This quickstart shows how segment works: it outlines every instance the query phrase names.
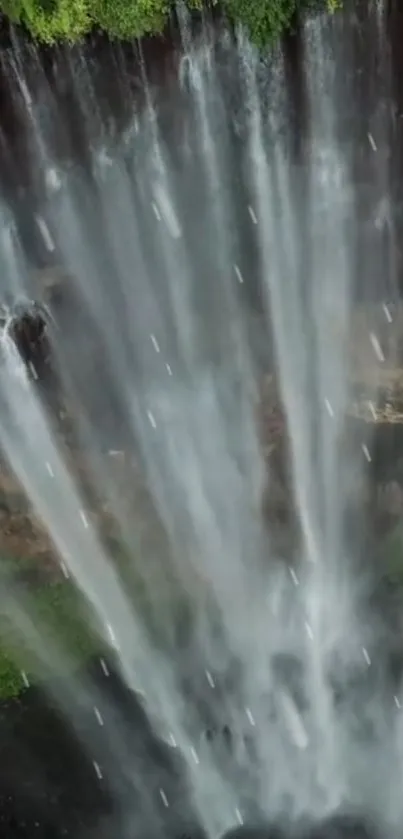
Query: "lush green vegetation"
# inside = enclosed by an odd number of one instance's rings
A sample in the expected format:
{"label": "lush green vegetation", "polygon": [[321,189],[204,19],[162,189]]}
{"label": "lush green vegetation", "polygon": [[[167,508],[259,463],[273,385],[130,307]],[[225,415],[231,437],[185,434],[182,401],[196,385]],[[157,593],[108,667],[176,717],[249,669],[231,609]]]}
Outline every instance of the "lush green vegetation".
{"label": "lush green vegetation", "polygon": [[[102,653],[101,640],[91,631],[85,604],[77,589],[67,581],[27,586],[24,595],[27,600],[27,614],[34,627],[41,630],[44,640],[48,639],[69,663],[74,670],[94,656]],[[42,669],[33,650],[28,648],[23,637],[18,634],[13,623],[8,616],[7,609],[2,610],[0,605],[0,700],[17,696],[25,687],[22,671],[27,675],[29,681],[38,679]],[[13,572],[17,564],[15,560],[0,559],[3,580]],[[25,590],[18,588],[22,595]],[[19,560],[18,567],[22,566]]]}
{"label": "lush green vegetation", "polygon": [[[46,658],[54,654],[72,672],[84,666],[95,656],[108,655],[109,646],[96,631],[96,619],[78,588],[68,580],[56,578],[51,566],[43,567],[40,560],[0,556],[0,701],[17,696],[25,689],[24,672],[30,683],[40,681],[44,669],[40,660],[35,653],[36,634]],[[125,591],[135,606],[136,612],[154,643],[165,646],[184,626],[188,627],[189,613],[188,599],[179,582],[164,573],[159,583],[154,579],[158,597],[152,596],[130,555],[124,549],[118,540],[111,540],[109,547],[111,551]],[[18,633],[18,619],[14,620],[14,608],[7,596],[8,590],[18,593],[17,605],[30,623]]]}
{"label": "lush green vegetation", "polygon": [[[94,27],[106,31],[112,38],[129,39],[162,32],[174,0],[0,0],[0,8],[9,19],[26,27],[35,39],[48,43],[64,40],[73,42],[81,38]],[[209,0],[212,5],[221,5],[232,20],[244,24],[249,30],[253,39],[261,45],[277,38],[292,22],[295,13],[313,5],[334,11],[342,0]],[[186,0],[188,7],[192,8],[199,7],[204,0]]]}
{"label": "lush green vegetation", "polygon": [[291,27],[296,14],[313,9],[326,9],[330,12],[335,11],[340,4],[340,0],[223,0],[223,4],[230,19],[235,23],[241,23],[248,30],[253,41],[261,47],[278,39],[282,33]]}

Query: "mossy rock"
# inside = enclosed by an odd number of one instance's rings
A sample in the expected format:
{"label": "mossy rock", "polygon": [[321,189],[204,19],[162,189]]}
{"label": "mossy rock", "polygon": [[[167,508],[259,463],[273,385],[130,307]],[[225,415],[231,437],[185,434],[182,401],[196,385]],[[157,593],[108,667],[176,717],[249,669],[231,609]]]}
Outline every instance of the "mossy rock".
{"label": "mossy rock", "polygon": [[[74,670],[96,655],[100,655],[105,651],[102,642],[93,630],[90,612],[80,592],[67,580],[60,583],[46,585],[27,591],[16,588],[19,605],[36,628],[41,627],[45,645],[47,638],[68,661]],[[29,681],[40,679],[42,669],[29,645],[29,641],[20,635],[12,620],[13,609],[10,605],[9,592],[15,590],[7,586],[11,576],[11,562],[6,562],[4,568],[4,597],[8,599],[4,609],[0,608],[0,699],[17,696],[26,686],[22,671],[28,674]]]}

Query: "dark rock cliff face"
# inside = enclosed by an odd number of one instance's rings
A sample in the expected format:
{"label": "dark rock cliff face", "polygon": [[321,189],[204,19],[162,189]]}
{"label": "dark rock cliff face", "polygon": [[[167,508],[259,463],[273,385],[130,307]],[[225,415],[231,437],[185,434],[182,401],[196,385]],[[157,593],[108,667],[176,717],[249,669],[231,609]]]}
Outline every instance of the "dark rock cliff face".
{"label": "dark rock cliff face", "polygon": [[304,839],[377,839],[378,835],[377,829],[363,818],[346,814],[337,814],[311,826],[294,826],[282,827],[277,825],[245,826],[234,828],[226,833],[223,839],[285,839],[289,837]]}
{"label": "dark rock cliff face", "polygon": [[[58,264],[58,253],[45,251],[35,218],[44,193],[43,167],[36,166],[35,127],[29,104],[34,102],[48,128],[47,135],[55,161],[76,165],[91,185],[91,149],[119,139],[130,124],[134,113],[144,107],[144,71],[158,104],[164,136],[174,151],[176,138],[181,136],[182,107],[171,108],[170,92],[177,88],[180,56],[178,32],[174,25],[164,38],[146,40],[141,46],[114,44],[96,35],[81,47],[36,50],[14,32],[12,48],[5,42],[0,58],[0,105],[3,115],[0,137],[0,190],[16,225],[24,253],[30,267],[35,300],[47,304],[70,342],[85,347],[86,375],[103,365],[99,341],[89,345],[85,317],[78,312],[67,278]],[[393,217],[398,229],[399,207],[403,208],[401,123],[402,85],[400,41],[403,35],[402,10],[397,2],[387,5],[386,43],[381,44],[366,3],[359,1],[343,12],[340,39],[346,26],[353,34],[343,47],[346,60],[351,68],[351,101],[341,121],[342,138],[357,137],[352,161],[352,178],[357,188],[357,214],[365,235],[378,235],[366,224],[380,196],[365,189],[374,179],[374,155],[366,135],[373,121],[383,126],[387,167],[393,199]],[[396,492],[382,491],[392,482],[402,482],[394,466],[403,455],[403,377],[400,373],[403,318],[394,312],[393,336],[384,339],[390,344],[387,367],[380,380],[373,361],[368,360],[368,342],[362,337],[371,315],[357,309],[353,353],[357,358],[346,420],[346,433],[359,445],[370,437],[371,461],[368,471],[372,478],[376,505],[380,487],[382,511],[389,502],[396,509]],[[263,453],[275,478],[262,502],[265,517],[293,527],[286,422],[277,391],[262,394],[261,412],[258,418]],[[299,27],[283,41],[289,112],[287,135],[297,174],[302,171],[309,141],[309,111],[306,92],[306,58],[309,45]],[[69,410],[52,368],[51,354],[41,327],[32,341],[33,319],[28,328],[21,318],[14,323],[14,340],[26,362],[34,361],[41,374],[37,385],[50,404],[63,436],[67,432],[60,417],[68,418]],[[386,292],[382,258],[395,260],[399,276],[399,235],[392,244],[387,238],[379,241],[380,266],[379,287],[368,289],[365,266],[357,265],[357,298],[367,299]],[[223,68],[229,99],[239,108],[236,73]],[[258,287],[248,287],[248,304],[258,320],[262,309]],[[79,91],[85,88],[95,115],[90,126]],[[245,233],[245,245],[252,279],[257,256]],[[108,407],[102,399],[96,404],[97,414],[108,427]],[[234,173],[238,178],[237,157],[242,151],[242,137],[233,143]],[[392,106],[385,111],[385,94],[390,94]],[[4,472],[5,487],[10,485],[10,476]],[[262,375],[269,372],[263,360],[261,365]],[[368,402],[373,402],[375,413],[368,410]],[[360,255],[366,251],[361,241]],[[4,535],[10,529],[5,522]]]}
{"label": "dark rock cliff face", "polygon": [[[0,711],[0,738],[3,758],[0,770],[0,833],[8,839],[36,836],[40,839],[58,839],[64,836],[130,839],[155,839],[146,829],[142,834],[141,809],[145,796],[138,795],[139,822],[130,832],[115,822],[109,786],[115,784],[122,813],[132,798],[123,767],[109,744],[96,733],[90,743],[95,759],[108,769],[107,784],[100,784],[90,760],[66,736],[65,726],[36,691],[23,704],[19,701]],[[141,58],[134,47],[108,44],[103,38],[96,38],[80,49],[33,52],[20,42],[30,97],[40,98],[42,89],[58,107],[54,143],[58,159],[75,161],[91,182],[90,143],[101,143],[105,124],[102,118],[91,126],[96,135],[88,137],[85,115],[75,85],[79,66],[104,114],[109,114],[113,137],[124,131],[133,114],[133,104],[143,107]],[[57,257],[44,253],[33,221],[44,187],[31,155],[32,125],[26,118],[27,104],[17,84],[15,58],[5,49],[1,57],[0,106],[4,115],[0,133],[0,187],[14,217],[25,254],[35,276],[36,300],[49,306],[59,328],[65,330],[68,338],[86,348],[85,376],[94,364],[102,365],[96,340],[89,347],[84,316],[80,320],[69,290],[69,279],[57,265]],[[403,514],[403,477],[400,460],[403,456],[403,362],[397,351],[403,324],[396,312],[390,357],[382,372],[361,348],[360,325],[352,324],[353,379],[346,419],[346,436],[357,446],[368,440],[372,455],[368,470],[371,498],[360,495],[356,508],[373,505],[381,531],[390,532]],[[261,506],[270,526],[293,540],[296,523],[293,509],[286,420],[273,370],[261,382],[261,399],[255,419],[272,481]],[[68,404],[52,366],[52,348],[47,344],[45,319],[32,312],[17,312],[11,335],[26,365],[33,363],[39,377],[33,384],[49,402],[58,438],[72,469],[84,483],[86,463],[68,436],[68,420],[75,407]],[[0,462],[0,550],[6,557],[27,558],[44,571],[40,582],[61,576],[50,540],[34,516],[7,466]],[[153,788],[152,807],[158,798],[158,783],[175,786],[177,769],[168,748],[154,741],[138,706],[111,677],[116,692],[104,701],[111,727],[119,713],[132,758],[144,749],[152,757],[148,774]],[[271,826],[244,826],[231,830],[224,839],[376,839],[375,831],[363,821],[342,817],[319,824],[282,830]],[[308,118],[304,85],[304,47],[299,31],[284,44],[291,107],[290,146],[296,165],[303,163]],[[148,76],[163,94],[176,83],[178,65],[176,36],[144,44]],[[357,30],[360,75],[354,79],[362,106],[356,116],[364,136],[377,93],[372,64],[378,57],[370,37],[360,37]],[[149,500],[123,446],[110,460],[119,477],[125,501],[147,516]],[[203,839],[203,834],[184,808],[181,783],[172,795],[177,804],[161,815],[165,839]],[[397,1],[389,8],[391,65],[398,104],[400,100],[403,22]],[[394,212],[398,223],[402,191],[401,128],[395,114],[390,123],[390,170],[394,188]],[[107,513],[98,497],[89,509],[107,538],[110,534]],[[354,162],[357,180],[366,180],[371,166],[367,145]],[[161,116],[173,143],[180,118],[163,111]],[[93,731],[93,708],[89,708],[82,726]],[[366,28],[364,3],[357,5],[357,18]],[[97,403],[98,415],[107,417],[107,404]],[[98,664],[94,678],[97,685],[104,678]],[[363,271],[359,293],[367,297]],[[259,298],[257,292],[250,296],[259,313]],[[285,542],[284,555],[293,546]],[[16,749],[14,735],[20,740]]]}
{"label": "dark rock cliff face", "polygon": [[[124,839],[161,839],[206,839],[191,809],[182,765],[177,753],[154,735],[138,697],[126,689],[109,661],[106,677],[99,661],[95,660],[80,675],[97,699],[105,726],[99,728],[91,704],[83,702],[75,715],[76,731],[70,726],[41,690],[32,687],[20,699],[0,703],[0,734],[3,756],[0,772],[0,828],[3,839],[22,839],[35,836],[39,839],[89,839],[93,837]],[[131,762],[131,779],[121,758],[122,754],[110,734],[111,730],[117,732]],[[158,788],[165,790],[171,806],[165,809]],[[157,827],[159,818],[164,827],[163,835]],[[60,690],[69,690],[68,686],[59,685]]]}
{"label": "dark rock cliff face", "polygon": [[[140,51],[136,44],[112,44],[102,35],[94,35],[82,46],[33,49],[21,33],[13,32],[9,47],[5,33],[0,61],[0,103],[2,118],[0,137],[0,188],[16,220],[23,246],[33,264],[42,267],[48,258],[43,249],[33,218],[45,186],[32,154],[34,140],[32,123],[27,116],[27,97],[41,106],[47,97],[50,107],[46,119],[49,123],[49,135],[56,158],[75,162],[91,173],[90,145],[102,145],[107,135],[118,139],[130,125],[134,110],[144,106],[144,73],[157,97],[161,124],[174,149],[176,133],[181,123],[180,108],[174,113],[169,104],[169,92],[177,84],[180,54],[180,37],[176,23],[172,22],[164,37],[143,40]],[[373,288],[374,295],[385,292],[386,260],[394,259],[401,288],[403,261],[399,242],[403,222],[402,133],[403,92],[400,47],[403,35],[402,11],[397,2],[385,4],[387,22],[385,44],[379,42],[374,15],[368,15],[368,3],[358,0],[341,14],[340,41],[344,38],[343,27],[348,27],[351,36],[343,47],[345,63],[352,68],[350,83],[354,106],[345,112],[345,137],[358,136],[354,154],[353,177],[357,185],[362,184],[357,209],[363,220],[363,236],[368,227],[364,222],[376,208],[374,203],[383,196],[370,196],[365,186],[373,177],[373,152],[367,138],[368,131],[380,124],[388,145],[384,151],[393,200],[392,216],[379,234],[380,288]],[[284,38],[284,53],[289,105],[289,147],[297,165],[304,162],[309,134],[309,108],[307,103],[305,61],[309,43],[303,39],[301,27],[296,25],[294,32]],[[90,126],[79,95],[80,86],[88,89],[97,117]],[[370,291],[368,277],[362,265],[357,267],[358,293],[367,297]],[[220,21],[209,19],[206,24],[220,30]],[[389,225],[393,223],[396,233],[391,247]],[[227,78],[228,97],[237,96]],[[377,235],[371,227],[370,236]]]}

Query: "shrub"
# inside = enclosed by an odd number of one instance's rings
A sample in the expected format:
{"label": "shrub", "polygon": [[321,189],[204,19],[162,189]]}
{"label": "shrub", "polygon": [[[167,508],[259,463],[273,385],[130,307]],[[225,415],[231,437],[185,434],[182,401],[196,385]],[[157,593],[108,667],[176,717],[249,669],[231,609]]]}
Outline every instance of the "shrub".
{"label": "shrub", "polygon": [[[163,31],[173,0],[0,0],[0,8],[11,21],[23,24],[36,40],[48,43],[59,41],[78,41],[94,26],[107,32],[112,38],[129,39],[148,34],[157,34]],[[291,23],[296,10],[315,5],[332,11],[339,7],[341,0],[221,0],[221,4],[232,21],[244,25],[249,31],[253,40],[261,46],[276,39]],[[204,0],[185,0],[189,8],[201,8]],[[220,5],[218,0],[210,0],[212,5]]]}
{"label": "shrub", "polygon": [[34,39],[49,44],[59,41],[67,41],[74,42],[80,40],[90,29],[92,25],[87,0],[1,0],[1,8],[11,21],[20,23],[26,27]]}
{"label": "shrub", "polygon": [[249,31],[251,38],[259,47],[276,40],[290,24],[297,7],[297,0],[252,0],[224,0],[226,9],[233,22],[242,24]]}
{"label": "shrub", "polygon": [[223,4],[229,16],[233,22],[242,24],[249,32],[251,39],[257,46],[262,47],[275,41],[290,27],[296,12],[302,12],[306,10],[325,10],[332,12],[341,6],[341,0],[223,0]]}
{"label": "shrub", "polygon": [[169,11],[169,0],[89,0],[90,15],[95,25],[108,33],[112,38],[127,39],[139,37],[146,34],[159,33],[163,31]]}

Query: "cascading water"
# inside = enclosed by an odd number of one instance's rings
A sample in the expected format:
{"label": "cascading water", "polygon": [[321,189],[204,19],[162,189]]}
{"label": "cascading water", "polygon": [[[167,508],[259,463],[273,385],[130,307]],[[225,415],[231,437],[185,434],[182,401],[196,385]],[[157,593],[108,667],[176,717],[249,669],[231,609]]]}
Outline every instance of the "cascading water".
{"label": "cascading water", "polygon": [[[398,697],[386,690],[379,632],[364,605],[365,586],[346,523],[352,483],[371,457],[369,439],[352,454],[343,433],[351,395],[350,334],[357,304],[356,269],[364,258],[372,292],[381,244],[376,233],[363,249],[360,185],[353,179],[357,145],[367,144],[373,157],[364,186],[374,207],[391,207],[383,137],[355,136],[351,54],[355,22],[346,16],[308,21],[303,30],[306,131],[296,156],[289,142],[293,124],[285,55],[279,51],[263,64],[244,37],[206,31],[194,42],[185,26],[178,84],[170,96],[174,127],[166,132],[158,95],[142,71],[146,102],[118,140],[109,134],[81,59],[71,65],[76,97],[85,116],[89,166],[69,160],[52,145],[59,116],[57,100],[44,84],[39,102],[29,93],[21,59],[12,63],[17,96],[22,97],[31,129],[30,162],[41,167],[43,185],[36,199],[37,226],[45,248],[63,269],[62,303],[51,303],[48,336],[59,389],[68,401],[78,449],[85,467],[87,495],[35,372],[24,366],[6,328],[1,343],[0,388],[0,440],[5,456],[51,538],[61,563],[88,599],[88,621],[113,649],[127,686],[141,694],[156,733],[181,751],[199,823],[211,838],[240,823],[316,821],[340,810],[369,814],[392,830],[400,824],[401,727]],[[274,370],[285,414],[295,518],[292,553],[282,556],[261,508],[268,477],[257,426],[262,371]],[[35,295],[33,273],[5,204],[0,257],[2,295]],[[8,590],[7,610],[27,642],[46,663],[46,636],[37,628],[35,637],[18,588]],[[164,836],[164,812],[173,804],[162,787],[154,807],[147,807],[147,822],[134,827],[146,837]],[[102,536],[100,506],[107,510],[130,562],[124,573]],[[122,736],[106,727],[126,765],[128,783],[138,787],[140,769],[125,751]],[[380,365],[381,344],[370,324],[365,354],[373,368]],[[367,17],[385,51],[384,13],[375,3]],[[112,463],[123,456],[129,476],[123,488]],[[393,253],[389,253],[388,297],[395,292]],[[185,634],[177,629],[181,609],[188,615]],[[140,603],[135,588],[140,585],[148,607]],[[378,233],[387,217],[376,215]],[[88,700],[88,685],[76,686]],[[140,486],[144,504],[136,506]]]}

